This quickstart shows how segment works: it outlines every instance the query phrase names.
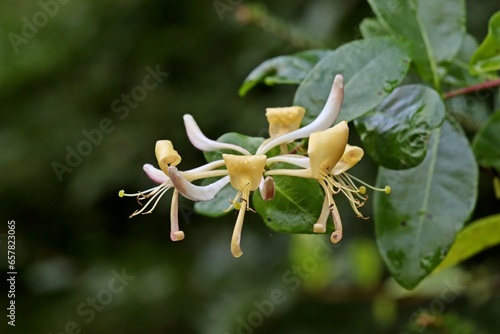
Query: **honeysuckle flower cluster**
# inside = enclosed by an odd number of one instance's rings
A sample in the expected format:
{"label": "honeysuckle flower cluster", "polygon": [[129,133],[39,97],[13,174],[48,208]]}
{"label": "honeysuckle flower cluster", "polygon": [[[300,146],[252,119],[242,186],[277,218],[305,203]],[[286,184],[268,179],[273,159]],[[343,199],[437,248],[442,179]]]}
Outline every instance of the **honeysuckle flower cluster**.
{"label": "honeysuckle flower cluster", "polygon": [[[326,233],[328,216],[332,216],[334,231],[331,236],[331,240],[334,244],[342,239],[342,223],[334,198],[337,194],[341,193],[346,196],[357,216],[364,218],[359,209],[367,201],[366,186],[378,191],[390,192],[388,185],[383,189],[373,187],[347,173],[350,168],[360,161],[364,153],[361,148],[347,144],[349,130],[347,123],[343,121],[332,127],[340,112],[344,94],[343,79],[342,75],[337,75],[334,80],[330,94],[323,109],[315,120],[304,127],[299,127],[305,112],[304,108],[297,106],[278,108],[268,108],[265,113],[269,123],[269,138],[263,141],[254,154],[240,146],[211,140],[205,136],[191,115],[184,115],[184,122],[187,134],[192,145],[205,152],[218,150],[233,151],[238,154],[222,154],[222,159],[211,162],[194,169],[183,171],[177,169],[182,159],[169,140],[161,140],[156,143],[155,152],[159,169],[147,163],[143,168],[148,177],[159,185],[150,189],[131,194],[120,191],[119,196],[135,196],[140,204],[147,200],[140,210],[136,210],[130,217],[151,213],[161,198],[169,189],[173,188],[170,218],[171,222],[170,235],[173,242],[184,239],[184,232],[179,229],[178,210],[178,202],[179,194],[193,201],[211,201],[221,189],[229,183],[238,193],[233,199],[228,198],[228,210],[237,209],[238,213],[231,240],[231,253],[236,257],[243,255],[240,245],[242,228],[246,212],[252,210],[249,203],[251,191],[259,191],[264,200],[272,200],[274,196],[274,182],[272,177],[277,175],[315,179],[323,189],[325,195],[321,212],[317,221],[312,228],[313,233]],[[307,138],[309,142],[306,156],[296,150],[289,151],[289,144],[297,140]],[[205,186],[194,185],[193,180],[220,177],[217,181]],[[295,165],[299,169],[272,169],[273,165],[280,162]],[[265,154],[279,146],[281,155],[269,157]]]}

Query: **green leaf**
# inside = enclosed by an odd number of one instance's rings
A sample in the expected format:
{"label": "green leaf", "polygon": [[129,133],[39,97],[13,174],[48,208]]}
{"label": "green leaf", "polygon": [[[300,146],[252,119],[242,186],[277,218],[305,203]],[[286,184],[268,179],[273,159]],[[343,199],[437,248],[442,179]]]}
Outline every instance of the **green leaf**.
{"label": "green leaf", "polygon": [[433,272],[436,272],[455,265],[477,254],[490,247],[500,244],[500,214],[487,217],[475,221],[466,226],[463,230],[459,232],[453,245],[445,258]]}
{"label": "green leaf", "polygon": [[433,83],[438,89],[440,73],[439,66],[452,61],[458,52],[465,34],[465,0],[460,0],[367,0],[380,21],[395,36],[411,43],[412,49],[412,57],[418,70],[424,79]]}
{"label": "green leaf", "polygon": [[460,123],[465,130],[476,134],[482,126],[489,118],[491,114],[491,108],[489,105],[488,101],[483,98],[474,97],[463,95],[459,95],[445,100],[446,110]]}
{"label": "green leaf", "polygon": [[[226,143],[234,144],[244,148],[254,155],[257,149],[264,140],[264,138],[258,137],[252,137],[237,133],[227,133],[218,138],[217,141],[221,142]],[[242,153],[231,150],[215,150],[217,151],[204,152],[205,159],[210,162],[222,159],[222,154],[236,154],[238,155]]]}
{"label": "green leaf", "polygon": [[263,219],[266,225],[272,229],[279,232],[294,233],[313,233],[313,226],[316,222],[321,212],[324,195],[322,190],[316,180],[296,177],[284,176],[274,176],[275,186],[275,196],[273,200],[268,201],[264,201],[258,191],[254,192],[253,197],[253,206]]}
{"label": "green leaf", "polygon": [[445,115],[445,108],[440,96],[435,90],[426,86],[416,84],[397,87],[374,111],[357,119],[355,123],[363,144],[363,148],[367,151],[377,164],[390,169],[403,169],[415,167],[424,160],[427,150],[427,144],[431,132],[441,124]]}
{"label": "green leaf", "polygon": [[311,71],[304,81],[300,84],[294,99],[294,104],[304,107],[307,111],[302,122],[304,125],[313,121],[321,111],[329,94],[333,80],[336,74],[343,74],[345,91],[343,106],[338,121],[345,120],[350,121],[373,109],[377,105],[396,87],[406,75],[410,60],[399,42],[391,38],[385,37],[379,37],[366,40],[355,41],[344,45],[337,49],[331,54],[323,58]]}
{"label": "green leaf", "polygon": [[365,18],[360,24],[359,28],[360,28],[361,35],[362,35],[364,39],[387,36],[391,35],[391,32],[375,18]]}
{"label": "green leaf", "polygon": [[482,167],[489,168],[493,168],[500,176],[500,111],[495,112],[497,113],[492,114],[488,120],[479,131],[474,138],[472,147],[478,162]]}
{"label": "green leaf", "polygon": [[472,56],[477,49],[478,45],[477,41],[473,36],[466,34],[460,49],[456,57],[448,67],[448,71],[443,78],[442,82],[448,85],[461,88],[467,86],[477,84],[483,81],[482,79],[476,76],[471,75],[469,71],[469,63]]}
{"label": "green leaf", "polygon": [[[197,202],[194,204],[194,208],[197,213],[202,214],[209,217],[216,218],[225,215],[231,211],[226,211],[230,206],[229,200],[234,199],[238,191],[232,187],[230,183],[229,183],[220,190],[212,200],[203,202]],[[216,178],[211,178],[203,180],[202,184],[205,185],[209,184],[217,180]]]}
{"label": "green leaf", "polygon": [[293,55],[285,56],[281,56],[267,60],[261,64],[250,73],[244,81],[239,90],[239,95],[243,96],[256,85],[261,82],[267,85],[282,84],[298,84],[302,81],[317,62],[325,56],[332,52],[328,50],[308,50]]}
{"label": "green leaf", "polygon": [[472,74],[476,74],[490,72],[500,70],[500,12],[498,12],[492,16],[489,22],[489,30],[488,34],[470,60],[469,69]]}
{"label": "green leaf", "polygon": [[390,195],[375,193],[375,225],[377,241],[380,252],[390,271],[399,284],[408,289],[414,288],[443,260],[457,233],[471,213],[476,203],[478,179],[478,168],[467,139],[455,121],[446,118],[441,128],[435,130],[430,139],[427,155],[424,161],[415,168],[403,171],[397,171],[380,168],[377,183],[379,187],[388,184],[393,188]]}

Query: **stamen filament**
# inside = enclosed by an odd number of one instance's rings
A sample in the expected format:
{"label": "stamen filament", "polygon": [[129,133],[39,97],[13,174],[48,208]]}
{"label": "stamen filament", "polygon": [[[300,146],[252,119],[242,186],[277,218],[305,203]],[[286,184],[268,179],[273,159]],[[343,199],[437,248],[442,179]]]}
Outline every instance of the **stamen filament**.
{"label": "stamen filament", "polygon": [[389,186],[388,185],[383,188],[378,188],[371,185],[351,175],[347,173],[344,174],[353,179],[371,189],[377,191],[386,192],[384,193],[389,194],[391,191],[391,187]]}
{"label": "stamen filament", "polygon": [[[145,214],[150,214],[155,208],[161,198],[169,189],[170,188],[165,188],[158,192],[158,194],[153,197],[152,197],[150,201],[152,201],[154,197],[157,197],[152,208],[147,212],[142,213]],[[150,203],[148,202],[143,209]]]}
{"label": "stamen filament", "polygon": [[[238,206],[239,200],[243,192],[243,190],[240,190],[236,195],[233,200],[229,200],[230,204],[231,204],[228,209],[222,210],[225,212],[227,212],[231,210],[233,208],[237,208],[235,209],[239,210],[240,206]],[[239,207],[236,207],[237,206]]]}
{"label": "stamen filament", "polygon": [[[318,174],[318,180],[320,180],[326,182],[330,191],[334,194],[336,194],[340,192],[340,185],[332,178],[327,174],[324,172],[320,170]],[[337,188],[337,190],[334,189]]]}
{"label": "stamen filament", "polygon": [[136,193],[130,194],[125,193],[125,191],[124,190],[120,190],[119,193],[119,197],[132,197],[143,196],[155,190],[157,190],[163,186],[163,183],[162,185],[156,186],[147,190],[143,191],[140,191]]}
{"label": "stamen filament", "polygon": [[347,197],[354,212],[355,212],[358,217],[360,217],[364,218],[363,215],[359,212],[358,207],[361,206],[361,202],[355,199],[352,194],[352,191],[347,187],[342,179],[340,179],[340,181],[342,185],[342,187],[340,188],[343,194]]}
{"label": "stamen filament", "polygon": [[[128,217],[131,218],[142,213],[157,196],[161,197],[170,187],[170,186],[163,185],[159,187],[158,186],[158,191],[156,191],[152,197],[149,200],[140,210],[136,210],[133,214]],[[140,196],[138,196],[138,200],[140,200]],[[143,199],[147,197],[142,198]]]}

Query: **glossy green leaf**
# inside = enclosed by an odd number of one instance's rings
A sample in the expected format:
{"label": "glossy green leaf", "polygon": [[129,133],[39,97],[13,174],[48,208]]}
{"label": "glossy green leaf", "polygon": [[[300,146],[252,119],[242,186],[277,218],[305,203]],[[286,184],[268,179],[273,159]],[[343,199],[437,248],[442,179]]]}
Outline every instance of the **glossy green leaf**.
{"label": "glossy green leaf", "polygon": [[322,190],[316,180],[296,177],[284,176],[274,176],[275,186],[275,196],[273,200],[268,201],[264,201],[258,191],[254,192],[253,197],[253,204],[255,209],[261,216],[267,226],[274,230],[279,232],[296,233],[313,233],[313,226],[316,222],[321,212],[324,195]]}
{"label": "glossy green leaf", "polygon": [[461,228],[473,209],[476,201],[478,181],[478,168],[468,141],[458,125],[446,118],[441,128],[436,129],[430,138],[427,156],[417,168],[401,171],[390,170],[380,167],[377,185],[382,186],[389,184],[392,188],[391,195],[375,194],[375,225],[377,241],[380,252],[390,271],[399,284],[408,289],[414,288],[443,260],[455,238],[456,234]]}
{"label": "glossy green leaf", "polygon": [[498,12],[492,16],[489,22],[489,30],[488,34],[470,60],[470,65],[469,69],[472,74],[476,74],[500,70],[500,12]]}
{"label": "glossy green leaf", "polygon": [[294,105],[303,106],[307,111],[302,124],[307,124],[313,121],[322,109],[330,92],[332,83],[336,74],[343,74],[345,91],[343,105],[338,120],[352,120],[371,110],[377,105],[396,87],[406,75],[410,60],[400,43],[390,37],[381,37],[365,40],[355,41],[341,46],[331,54],[323,58],[311,71],[298,88],[294,100]]}
{"label": "glossy green leaf", "polygon": [[466,226],[463,230],[459,232],[453,245],[444,260],[439,265],[434,272],[453,266],[477,254],[490,247],[500,244],[500,214],[486,217],[473,222]]}
{"label": "glossy green leaf", "polygon": [[357,119],[355,123],[363,144],[363,148],[367,151],[377,164],[390,169],[403,169],[415,167],[423,161],[426,155],[429,137],[432,131],[442,123],[445,115],[445,108],[441,98],[435,90],[426,86],[416,84],[397,87],[374,111]]}
{"label": "glossy green leaf", "polygon": [[463,95],[459,95],[445,101],[446,110],[460,123],[465,130],[475,133],[478,132],[482,125],[489,119],[491,111],[487,100]]}
{"label": "glossy green leaf", "polygon": [[387,36],[391,35],[391,32],[375,18],[365,18],[360,24],[359,28],[362,36],[366,39],[370,38]]}
{"label": "glossy green leaf", "polygon": [[473,150],[478,162],[482,167],[494,169],[499,175],[500,173],[500,111],[493,114],[476,135],[473,141]]}
{"label": "glossy green leaf", "polygon": [[448,70],[445,76],[443,77],[442,82],[448,85],[459,88],[480,83],[482,79],[476,76],[470,74],[468,65],[472,56],[479,46],[476,40],[472,35],[466,34],[460,49],[455,59],[448,66]]}
{"label": "glossy green leaf", "polygon": [[[215,198],[209,201],[201,202],[197,202],[194,204],[194,208],[197,213],[202,214],[209,217],[216,218],[227,214],[230,211],[226,211],[230,206],[229,200],[232,200],[236,195],[238,191],[232,187],[230,183],[224,187],[216,194]],[[217,180],[214,178],[205,179],[202,183],[204,186]]]}
{"label": "glossy green leaf", "polygon": [[332,52],[328,50],[308,50],[293,55],[285,56],[281,56],[267,60],[261,64],[250,73],[244,81],[239,90],[239,95],[243,96],[258,83],[263,83],[267,85],[282,84],[299,84],[307,75],[317,62],[325,56]]}
{"label": "glossy green leaf", "polygon": [[440,1],[430,0],[367,0],[382,24],[391,31],[393,35],[409,42],[412,47],[412,58],[420,74],[427,80],[434,83],[437,88],[439,86],[440,66],[452,61],[458,52],[465,34],[465,0],[444,0]]}
{"label": "glossy green leaf", "polygon": [[[216,140],[220,142],[234,144],[244,148],[250,152],[250,153],[254,154],[259,146],[264,140],[264,138],[258,137],[252,137],[237,133],[226,133]],[[204,155],[207,161],[210,162],[222,159],[222,154],[236,154],[238,155],[242,153],[231,150],[215,150],[217,151],[204,152]]]}

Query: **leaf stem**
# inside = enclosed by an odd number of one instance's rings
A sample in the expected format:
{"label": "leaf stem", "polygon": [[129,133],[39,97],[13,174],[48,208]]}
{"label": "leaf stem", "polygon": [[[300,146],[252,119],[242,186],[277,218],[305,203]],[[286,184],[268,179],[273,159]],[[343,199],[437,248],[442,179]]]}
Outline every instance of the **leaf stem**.
{"label": "leaf stem", "polygon": [[444,99],[448,99],[459,95],[466,94],[489,88],[500,86],[500,79],[495,79],[478,84],[469,86],[454,90],[444,93]]}

